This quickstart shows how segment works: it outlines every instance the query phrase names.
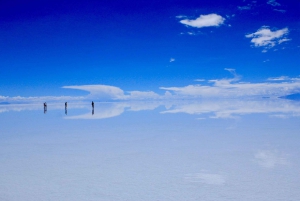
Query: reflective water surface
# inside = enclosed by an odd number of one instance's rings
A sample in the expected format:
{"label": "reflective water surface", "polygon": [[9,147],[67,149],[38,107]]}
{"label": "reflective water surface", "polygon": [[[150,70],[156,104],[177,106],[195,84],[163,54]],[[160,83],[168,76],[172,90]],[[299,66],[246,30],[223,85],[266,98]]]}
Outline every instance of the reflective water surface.
{"label": "reflective water surface", "polygon": [[123,200],[249,200],[300,200],[300,194],[300,132],[300,102],[280,99],[238,100],[234,99],[212,100],[188,100],[164,102],[123,102],[105,103],[95,102],[94,110],[90,102],[70,103],[65,108],[65,103],[47,103],[47,108],[45,112],[43,104],[15,104],[0,105],[0,200],[38,200],[110,200],[114,201]]}

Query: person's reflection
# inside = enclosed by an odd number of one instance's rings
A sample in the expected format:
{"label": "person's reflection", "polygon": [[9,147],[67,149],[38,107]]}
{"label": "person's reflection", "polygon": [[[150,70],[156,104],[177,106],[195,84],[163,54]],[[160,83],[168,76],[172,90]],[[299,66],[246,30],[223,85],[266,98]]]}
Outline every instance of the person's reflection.
{"label": "person's reflection", "polygon": [[92,115],[94,115],[94,104],[93,100],[91,104],[92,106]]}
{"label": "person's reflection", "polygon": [[65,102],[65,113],[67,116],[67,102]]}
{"label": "person's reflection", "polygon": [[44,102],[44,115],[47,111],[47,104],[48,103]]}

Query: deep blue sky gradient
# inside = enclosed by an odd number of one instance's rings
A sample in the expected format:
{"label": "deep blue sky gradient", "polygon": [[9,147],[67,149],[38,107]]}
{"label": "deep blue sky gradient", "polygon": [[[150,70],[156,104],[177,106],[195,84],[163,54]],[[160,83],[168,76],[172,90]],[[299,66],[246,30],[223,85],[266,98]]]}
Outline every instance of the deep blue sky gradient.
{"label": "deep blue sky gradient", "polygon": [[[159,87],[184,86],[195,83],[194,79],[212,79],[232,76],[223,68],[234,68],[238,74],[243,75],[243,81],[257,82],[272,77],[286,76],[295,77],[300,75],[300,1],[276,1],[282,5],[276,9],[285,9],[285,13],[274,11],[274,7],[267,4],[267,0],[260,0],[249,10],[240,10],[237,6],[245,6],[253,1],[178,1],[106,1],[60,1],[0,1],[0,95],[7,96],[27,96],[50,95],[87,94],[76,90],[61,89],[62,86],[71,85],[103,84],[116,86],[126,90],[150,90],[160,93]],[[286,27],[290,30],[287,37],[292,40],[272,48],[267,53],[262,53],[263,48],[255,48],[244,35],[256,32],[261,26],[268,26],[272,29],[282,29]],[[201,15],[205,15],[215,13],[225,18],[224,24],[218,27],[196,28],[184,26],[176,16],[185,15],[190,19],[195,19]],[[187,31],[197,33],[196,35],[187,35]],[[170,62],[170,58],[175,58],[175,62]]]}

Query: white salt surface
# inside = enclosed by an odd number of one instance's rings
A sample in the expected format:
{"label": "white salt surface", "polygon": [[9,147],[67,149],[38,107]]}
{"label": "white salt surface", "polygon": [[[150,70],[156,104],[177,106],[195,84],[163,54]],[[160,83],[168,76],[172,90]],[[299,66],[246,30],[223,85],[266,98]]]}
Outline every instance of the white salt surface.
{"label": "white salt surface", "polygon": [[[104,104],[96,103],[94,116],[90,108],[69,106],[67,116],[62,108],[49,107],[46,115],[41,108],[26,110],[26,106],[18,110],[3,109],[0,118],[0,201],[39,201],[43,200],[70,201],[95,200],[106,201],[175,200],[179,201],[200,200],[272,201],[281,200],[300,200],[300,149],[299,116],[290,111],[277,111],[281,108],[271,104],[264,104],[268,111],[253,109],[253,113],[249,110],[233,108],[225,110],[224,104],[203,108],[201,104],[185,104],[166,107],[141,102],[137,104],[122,103]],[[298,104],[292,103],[289,108],[299,111]],[[213,113],[218,108],[219,113]],[[277,117],[284,115],[285,119]],[[220,114],[218,119],[216,114]]]}

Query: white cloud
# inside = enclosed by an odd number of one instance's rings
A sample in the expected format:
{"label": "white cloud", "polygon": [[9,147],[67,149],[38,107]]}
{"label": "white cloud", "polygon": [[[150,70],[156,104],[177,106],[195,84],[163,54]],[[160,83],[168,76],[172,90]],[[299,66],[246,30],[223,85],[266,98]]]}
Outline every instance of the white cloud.
{"label": "white cloud", "polygon": [[279,76],[281,77],[276,77],[268,78],[268,80],[273,81],[290,81],[299,82],[300,81],[300,77],[291,78],[287,76]]}
{"label": "white cloud", "polygon": [[288,28],[284,28],[279,30],[273,31],[272,31],[268,28],[270,27],[264,26],[254,33],[245,35],[248,38],[252,38],[251,41],[256,47],[263,47],[265,48],[263,52],[265,52],[276,45],[291,40],[284,37],[287,35],[288,35],[289,31]]}
{"label": "white cloud", "polygon": [[223,79],[209,80],[209,82],[214,84],[212,86],[199,84],[195,85],[190,85],[182,87],[161,87],[159,88],[171,92],[174,94],[173,96],[188,98],[198,98],[200,97],[205,98],[212,97],[223,98],[228,97],[232,98],[241,97],[248,97],[263,96],[276,97],[283,96],[294,93],[300,93],[300,80],[297,78],[290,78],[290,82],[277,82],[247,83],[238,82],[241,78],[236,74],[234,69],[225,69],[232,73],[234,77],[230,79]]}
{"label": "white cloud", "polygon": [[206,98],[210,97],[223,98],[229,97],[234,98],[241,97],[260,96],[264,96],[277,97],[300,92],[300,82],[273,83],[231,83],[232,79],[224,79],[220,80],[211,80],[211,82],[214,82],[213,86],[199,85],[190,85],[182,87],[160,87],[160,89],[166,90],[172,92],[179,97],[190,98],[201,98],[199,97]]}
{"label": "white cloud", "polygon": [[174,62],[175,60],[175,58],[170,58],[170,62]]}
{"label": "white cloud", "polygon": [[275,1],[277,0],[270,0],[266,3],[268,4],[275,7],[276,6],[280,6],[281,4],[277,2]]}
{"label": "white cloud", "polygon": [[219,26],[223,24],[225,20],[226,19],[221,16],[216,14],[210,14],[206,15],[199,15],[201,16],[193,20],[186,19],[182,20],[180,20],[180,23],[190,26],[198,28],[207,27],[215,26]]}
{"label": "white cloud", "polygon": [[123,90],[119,88],[114,86],[104,85],[81,85],[77,86],[65,86],[61,88],[74,89],[82,90],[90,92],[91,93],[87,96],[91,98],[92,98],[96,97],[103,100],[106,100],[126,99],[126,97]]}
{"label": "white cloud", "polygon": [[295,93],[300,93],[300,77],[294,78],[285,77],[283,76],[275,78],[268,78],[267,82],[255,83],[240,82],[241,76],[237,75],[234,69],[226,68],[225,70],[229,71],[233,76],[233,78],[229,78],[209,80],[205,83],[203,79],[198,79],[194,80],[202,83],[200,84],[182,86],[160,87],[159,89],[166,91],[161,95],[152,91],[130,91],[126,92],[119,87],[104,85],[91,85],[69,86],[65,86],[61,88],[84,90],[90,92],[90,94],[83,96],[52,96],[30,97],[12,97],[0,96],[0,102],[19,103],[33,103],[53,102],[76,101],[104,101],[127,100],[125,101],[134,100],[152,100],[179,99],[186,98],[190,99],[197,98],[219,98],[264,97],[266,96],[271,97],[277,97],[284,96]]}

